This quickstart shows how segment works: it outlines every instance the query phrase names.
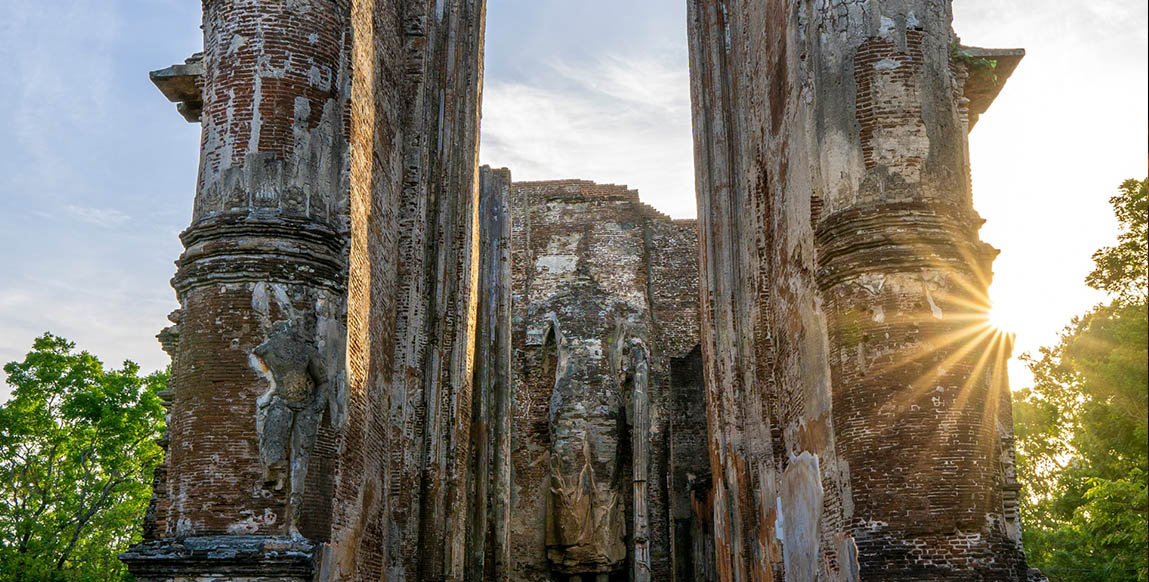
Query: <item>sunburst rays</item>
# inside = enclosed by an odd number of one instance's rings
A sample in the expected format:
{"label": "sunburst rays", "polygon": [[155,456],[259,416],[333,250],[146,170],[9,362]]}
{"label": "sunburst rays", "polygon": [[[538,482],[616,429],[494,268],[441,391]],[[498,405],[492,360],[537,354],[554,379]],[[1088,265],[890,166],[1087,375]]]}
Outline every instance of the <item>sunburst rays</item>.
{"label": "sunburst rays", "polygon": [[[1014,335],[998,325],[1005,315],[995,316],[986,291],[991,278],[978,267],[979,261],[969,260],[963,266],[972,267],[963,277],[954,272],[953,265],[936,265],[944,277],[923,282],[924,299],[918,308],[905,308],[887,316],[883,323],[869,328],[885,337],[869,338],[867,349],[885,350],[859,362],[864,368],[865,384],[890,390],[893,398],[881,409],[893,411],[894,417],[881,423],[885,425],[883,432],[892,437],[908,421],[924,427],[908,476],[930,474],[941,457],[939,451],[965,440],[978,457],[985,456],[990,465],[974,462],[960,466],[962,472],[991,470],[1003,430],[1009,430],[1007,365],[1012,353]],[[972,442],[957,433],[976,434]]]}

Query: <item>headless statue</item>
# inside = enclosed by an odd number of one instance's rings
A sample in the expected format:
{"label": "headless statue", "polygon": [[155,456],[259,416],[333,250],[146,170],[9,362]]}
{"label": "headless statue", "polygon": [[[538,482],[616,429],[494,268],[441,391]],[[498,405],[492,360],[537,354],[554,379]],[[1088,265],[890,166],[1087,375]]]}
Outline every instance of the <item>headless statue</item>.
{"label": "headless statue", "polygon": [[557,321],[552,321],[556,352],[555,381],[549,407],[549,420],[551,431],[551,474],[547,510],[546,548],[552,571],[563,576],[566,582],[605,582],[612,574],[625,566],[627,556],[625,506],[621,468],[618,463],[618,428],[623,413],[618,386],[601,386],[598,368],[604,364],[592,357],[586,345],[565,336]]}
{"label": "headless statue", "polygon": [[313,342],[303,337],[286,321],[275,322],[267,340],[252,351],[252,366],[269,380],[269,388],[257,401],[257,430],[259,434],[259,451],[264,473],[264,484],[279,492],[288,486],[288,526],[291,533],[296,535],[301,512],[307,469],[330,386],[326,368]]}

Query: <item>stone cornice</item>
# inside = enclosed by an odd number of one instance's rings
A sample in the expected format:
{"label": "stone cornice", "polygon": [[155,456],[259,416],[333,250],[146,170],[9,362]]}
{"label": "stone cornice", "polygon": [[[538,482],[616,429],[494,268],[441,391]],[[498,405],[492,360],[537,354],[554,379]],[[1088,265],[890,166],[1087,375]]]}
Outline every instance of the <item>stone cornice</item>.
{"label": "stone cornice", "polygon": [[309,284],[341,292],[346,286],[345,237],[326,226],[313,221],[278,217],[236,216],[221,216],[195,223],[180,236],[186,250],[177,262],[178,272],[171,283],[180,295],[193,288],[205,285],[267,281],[292,284]]}
{"label": "stone cornice", "polygon": [[988,277],[990,264],[999,251],[978,239],[977,233],[982,221],[974,214],[951,206],[916,202],[874,204],[835,213],[818,223],[816,231],[818,250],[817,280],[820,287],[826,289],[848,278],[867,273],[884,273],[942,269],[954,269],[964,272],[975,271]]}
{"label": "stone cornice", "polygon": [[203,82],[204,70],[202,53],[197,53],[182,63],[161,70],[153,71],[149,74],[151,80],[169,101],[176,103],[178,112],[190,123],[200,122],[203,108]]}

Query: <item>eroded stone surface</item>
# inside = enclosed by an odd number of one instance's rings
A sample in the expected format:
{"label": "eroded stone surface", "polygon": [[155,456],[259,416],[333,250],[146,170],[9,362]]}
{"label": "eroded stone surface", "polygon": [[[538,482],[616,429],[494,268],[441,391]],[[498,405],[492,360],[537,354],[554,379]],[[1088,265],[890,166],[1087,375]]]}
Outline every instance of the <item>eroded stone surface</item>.
{"label": "eroded stone surface", "polygon": [[[483,20],[482,1],[320,0],[213,0],[205,3],[203,58],[152,75],[165,94],[189,107],[202,98],[202,153],[192,224],[182,237],[185,247],[174,282],[182,307],[178,327],[162,337],[174,352],[168,456],[157,474],[146,543],[124,556],[131,569],[158,580],[185,579],[184,540],[204,540],[192,554],[196,576],[269,580],[462,580],[468,518],[465,496],[472,481],[468,456],[477,276],[477,155]],[[256,569],[235,574],[222,550],[241,538],[263,547],[284,537],[294,540],[307,573]],[[277,324],[291,331],[287,342]]]}
{"label": "eroded stone surface", "polygon": [[708,515],[692,511],[692,499],[706,505],[709,468],[699,461],[705,430],[700,366],[688,363],[698,357],[696,232],[694,221],[672,221],[639,201],[635,190],[571,179],[567,181],[510,183],[513,310],[511,324],[514,353],[514,396],[512,404],[511,580],[571,579],[704,580],[709,547]]}
{"label": "eroded stone surface", "polygon": [[[485,4],[480,0],[205,0],[205,53],[152,77],[186,117],[204,123],[199,183],[174,283],[182,306],[160,338],[173,359],[166,460],[156,473],[143,542],[123,557],[143,581],[610,580],[1033,580],[1021,556],[1012,424],[1003,366],[1011,347],[982,332],[993,251],[976,237],[981,222],[971,206],[966,133],[996,95],[1021,53],[961,47],[951,30],[948,0],[690,0],[688,8],[700,221],[673,221],[642,204],[632,189],[575,180],[515,183],[507,170],[477,169]],[[998,77],[971,68],[973,57],[1002,62]]]}
{"label": "eroded stone surface", "polygon": [[[967,148],[972,98],[983,112],[992,96],[970,69],[950,26],[951,6],[946,0],[691,0],[689,16],[702,268],[702,328],[709,410],[719,574],[722,580],[1021,580],[1026,575],[1011,494],[1012,440],[1004,365],[1010,347],[988,332],[985,295],[995,251],[977,239],[981,222],[971,207]],[[970,54],[1021,55],[963,49]],[[1003,67],[1002,83],[1015,60]]]}

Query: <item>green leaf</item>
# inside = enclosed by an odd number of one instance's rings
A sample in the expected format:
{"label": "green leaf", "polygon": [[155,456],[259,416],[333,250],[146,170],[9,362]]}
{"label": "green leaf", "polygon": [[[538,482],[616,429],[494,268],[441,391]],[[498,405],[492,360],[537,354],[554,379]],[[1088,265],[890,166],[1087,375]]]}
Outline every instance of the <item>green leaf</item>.
{"label": "green leaf", "polygon": [[126,580],[129,575],[115,556],[140,537],[140,525],[150,497],[151,474],[163,455],[155,441],[163,431],[164,409],[157,395],[167,380],[166,372],[140,377],[138,365],[127,361],[121,370],[108,370],[91,353],[77,352],[74,343],[47,333],[36,340],[24,360],[3,366],[14,396],[0,407],[0,530],[0,582],[27,580]]}
{"label": "green leaf", "polygon": [[1062,333],[1059,344],[1022,357],[1035,376],[1034,387],[1014,393],[1014,407],[1027,560],[1054,581],[1083,582],[1118,580],[1149,581],[1147,530],[1149,515],[1146,493],[1149,459],[1149,321],[1145,290],[1149,261],[1146,234],[1146,181],[1128,180],[1111,201],[1121,226],[1117,246],[1100,250],[1094,257],[1097,267],[1086,282],[1113,295],[1113,301],[1072,320]]}

